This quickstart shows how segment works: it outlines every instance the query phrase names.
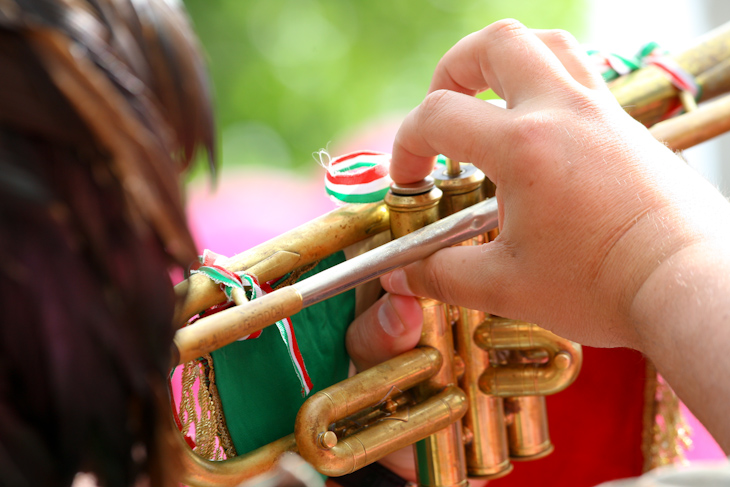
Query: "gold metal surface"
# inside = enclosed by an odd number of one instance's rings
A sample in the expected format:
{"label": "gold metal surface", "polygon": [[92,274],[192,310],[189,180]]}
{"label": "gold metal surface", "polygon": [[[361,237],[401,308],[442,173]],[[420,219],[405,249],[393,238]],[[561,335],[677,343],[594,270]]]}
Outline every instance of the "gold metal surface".
{"label": "gold metal surface", "polygon": [[[619,78],[610,83],[611,91],[627,112],[636,119],[649,126],[657,122],[676,104],[679,91],[674,87],[666,74],[657,66],[649,66]],[[708,100],[730,89],[730,24],[726,24],[700,38],[692,47],[673,57],[679,66],[695,77],[697,82],[702,86],[702,100]]]}
{"label": "gold metal surface", "polygon": [[[482,200],[482,191],[481,186],[485,179],[484,173],[473,165],[455,163],[449,159],[452,164],[444,168],[438,167],[432,174],[436,187],[442,191],[443,196],[439,205],[441,218],[448,216],[472,205]],[[457,171],[455,167],[461,167]]]}
{"label": "gold metal surface", "polygon": [[730,95],[726,95],[720,98],[706,103],[696,110],[658,123],[651,127],[650,131],[655,138],[674,150],[683,150],[701,143],[730,130]]}
{"label": "gold metal surface", "polygon": [[697,110],[698,106],[697,102],[692,94],[688,91],[680,91],[678,96],[685,112],[691,112]]}
{"label": "gold metal surface", "polygon": [[[418,442],[414,447],[416,459],[418,482],[420,486],[439,487],[467,485],[466,472],[461,433],[461,423],[456,422]],[[422,298],[420,300],[424,315],[422,332],[419,346],[429,346],[439,351],[444,360],[439,372],[416,388],[416,397],[423,400],[457,383],[453,365],[453,339],[447,306],[435,300]],[[391,215],[391,233],[394,238],[398,238],[437,220],[439,216],[438,204],[442,195],[440,190],[433,188],[430,192],[412,196],[395,194],[392,188],[385,199]]]}
{"label": "gold metal surface", "polygon": [[439,216],[438,204],[442,194],[440,190],[434,187],[428,191],[420,194],[406,195],[396,195],[391,191],[386,195],[385,200],[390,217],[390,224],[391,234],[394,239],[401,237],[438,220]]}
{"label": "gold metal surface", "polygon": [[[449,486],[465,485],[467,477],[461,429],[461,423],[455,423],[415,444],[415,453],[417,461],[418,483],[422,486],[444,487]],[[418,386],[415,394],[422,400],[445,388],[457,384],[454,368],[454,353],[453,338],[447,305],[431,299],[420,298],[424,314],[422,334],[419,346],[427,345],[438,349],[444,357],[444,362],[438,374]]]}
{"label": "gold metal surface", "polygon": [[541,458],[551,453],[554,449],[549,436],[547,413],[544,396],[529,396],[527,397],[518,397],[505,399],[505,407],[509,412],[510,419],[508,427],[508,432],[510,455],[513,460],[529,461]]}
{"label": "gold metal surface", "polygon": [[[485,318],[485,313],[454,306],[450,306],[451,321],[456,324],[453,329],[456,352],[454,363],[463,362],[463,370],[456,370],[460,386],[465,393],[470,406],[461,422],[465,433],[464,450],[467,472],[470,477],[481,478],[497,478],[505,475],[513,469],[509,459],[506,426],[504,420],[502,399],[484,394],[478,389],[479,374],[489,366],[489,354],[474,344],[473,335],[476,328]],[[482,184],[486,181],[483,172],[470,164],[463,164],[447,159],[446,168],[437,167],[432,174],[436,185],[443,193],[440,203],[440,215],[444,217],[461,210],[480,201],[483,196]],[[484,236],[463,242],[460,246],[481,245],[484,241]]]}
{"label": "gold metal surface", "polygon": [[484,393],[502,397],[534,395],[548,395],[561,391],[575,380],[582,364],[582,355],[580,345],[560,337],[531,323],[489,316],[475,331],[474,338],[476,344],[484,350],[493,350],[544,351],[547,355],[547,361],[543,364],[527,363],[500,365],[487,368],[479,378],[479,387]]}
{"label": "gold metal surface", "polygon": [[452,160],[452,159],[447,157],[445,167],[446,165],[446,172],[449,176],[454,177],[458,176],[461,172],[461,167],[460,162]]}
{"label": "gold metal surface", "polygon": [[496,478],[508,474],[512,469],[508,452],[507,437],[502,398],[482,393],[478,388],[479,374],[490,366],[488,353],[475,345],[473,335],[476,326],[485,320],[485,312],[462,308],[456,327],[456,350],[465,362],[465,372],[459,383],[469,400],[469,408],[462,421],[464,429],[469,432],[471,440],[465,443],[467,470],[470,477],[487,478]]}
{"label": "gold metal surface", "polygon": [[243,337],[299,312],[302,307],[302,298],[295,289],[287,287],[253,301],[247,302],[240,306],[236,306],[207,317],[202,318],[192,325],[179,329],[175,334],[173,341],[176,349],[172,354],[176,359],[172,365],[175,366],[196,359],[204,354],[218,349]]}
{"label": "gold metal surface", "polygon": [[407,406],[346,437],[334,439],[331,425],[376,404],[385,404],[392,395],[408,389],[436,374],[442,366],[442,358],[438,351],[428,347],[421,347],[390,360],[317,393],[307,400],[300,410],[297,418],[295,434],[300,454],[321,473],[332,476],[340,476],[354,471],[457,421],[466,411],[466,400],[462,392],[456,387],[447,388],[417,404]]}
{"label": "gold metal surface", "polygon": [[211,461],[202,458],[192,451],[188,445],[184,442],[181,435],[176,435],[181,444],[180,448],[183,452],[181,459],[182,469],[180,481],[186,485],[197,487],[236,487],[245,481],[273,468],[277,461],[285,452],[297,452],[296,444],[293,434],[287,436],[249,453],[223,461]]}
{"label": "gold metal surface", "polygon": [[[346,205],[285,233],[269,241],[230,258],[222,265],[232,272],[248,270],[263,282],[280,277],[297,268],[317,261],[348,246],[389,229],[389,218],[387,209],[383,203]],[[225,301],[225,297],[219,286],[204,276],[195,274],[175,287],[177,299],[173,323],[179,327],[195,314],[214,305]]]}

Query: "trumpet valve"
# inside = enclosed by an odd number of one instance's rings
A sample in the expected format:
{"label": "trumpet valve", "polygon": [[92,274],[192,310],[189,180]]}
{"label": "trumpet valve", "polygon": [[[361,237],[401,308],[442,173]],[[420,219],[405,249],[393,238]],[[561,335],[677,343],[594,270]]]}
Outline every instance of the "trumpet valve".
{"label": "trumpet valve", "polygon": [[511,420],[507,427],[510,456],[515,461],[525,461],[538,459],[551,454],[554,448],[550,440],[545,400],[545,396],[528,396],[530,397],[509,398],[505,399],[505,408],[510,411]]}

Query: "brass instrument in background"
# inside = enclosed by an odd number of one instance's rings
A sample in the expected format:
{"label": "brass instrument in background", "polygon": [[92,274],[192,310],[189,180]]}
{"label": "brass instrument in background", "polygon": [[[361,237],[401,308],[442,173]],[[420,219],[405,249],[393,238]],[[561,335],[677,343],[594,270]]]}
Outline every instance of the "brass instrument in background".
{"label": "brass instrument in background", "polygon": [[[547,428],[544,396],[564,389],[575,379],[581,364],[581,347],[534,325],[423,299],[424,329],[418,348],[312,395],[299,412],[294,434],[245,455],[220,462],[201,459],[186,447],[184,482],[197,487],[217,485],[232,486],[271,468],[282,452],[297,451],[321,472],[334,477],[356,470],[399,448],[414,443],[421,486],[466,486],[466,477],[496,478],[511,471],[510,460],[539,458],[553,451]],[[305,307],[448,245],[479,245],[495,236],[496,204],[493,200],[478,201],[493,194],[493,187],[474,166],[449,161],[446,167],[433,173],[437,184],[428,181],[408,186],[394,186],[383,204],[348,205],[228,260],[226,267],[233,271],[246,270],[266,282],[371,236],[390,230],[394,240],[378,249],[250,303],[243,303],[179,330],[175,339],[176,364],[186,362],[264,327]],[[697,107],[692,98],[678,92],[660,69],[650,66],[615,81],[610,88],[629,113],[647,125],[655,124],[679,97],[688,113],[656,124],[650,131],[669,147],[680,150],[730,130],[730,100],[726,97]],[[730,24],[709,34],[674,60],[702,84],[702,102],[728,90],[730,82]],[[194,276],[177,286],[176,324],[226,299],[218,287],[203,276]]]}

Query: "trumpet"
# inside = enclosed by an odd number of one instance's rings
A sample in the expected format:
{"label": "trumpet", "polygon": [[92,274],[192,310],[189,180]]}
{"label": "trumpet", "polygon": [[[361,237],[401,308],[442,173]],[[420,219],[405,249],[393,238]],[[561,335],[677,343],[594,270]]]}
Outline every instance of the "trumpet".
{"label": "trumpet", "polygon": [[[234,485],[271,468],[281,453],[294,450],[326,476],[345,475],[407,445],[414,444],[420,486],[466,486],[467,477],[494,478],[510,473],[512,460],[538,459],[553,451],[548,432],[544,397],[568,387],[581,369],[581,347],[534,325],[423,299],[424,331],[418,348],[311,395],[299,412],[293,433],[249,453],[218,462],[201,458],[186,447],[184,482],[192,486]],[[497,203],[488,197],[494,188],[474,166],[451,161],[430,180],[410,186],[394,186],[383,203],[346,206],[228,260],[224,265],[233,272],[245,270],[266,282],[317,261],[332,253],[390,230],[393,240],[374,250],[248,303],[234,296],[236,306],[177,330],[172,365],[188,362],[342,292],[450,245],[479,245],[495,236]],[[650,132],[670,147],[679,151],[730,129],[730,102],[726,97],[697,107],[694,98],[677,89],[657,67],[649,66],[614,82],[610,87],[618,100],[635,118],[652,127]],[[701,40],[674,60],[703,86],[701,102],[726,91],[730,82],[730,26],[724,26]],[[200,311],[226,300],[217,285],[197,274],[176,287],[178,302],[175,319],[178,326]],[[679,99],[687,113],[657,123]]]}

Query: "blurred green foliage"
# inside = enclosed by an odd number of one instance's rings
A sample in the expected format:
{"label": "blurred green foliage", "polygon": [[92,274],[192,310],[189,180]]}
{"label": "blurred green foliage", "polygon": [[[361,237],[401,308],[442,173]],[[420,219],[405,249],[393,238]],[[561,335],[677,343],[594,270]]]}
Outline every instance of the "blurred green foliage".
{"label": "blurred green foliage", "polygon": [[562,28],[573,31],[580,26],[583,0],[418,0],[184,0],[207,55],[215,92],[218,128],[221,139],[220,154],[224,167],[240,164],[275,165],[282,168],[315,169],[311,154],[360,124],[388,116],[401,116],[421,102],[438,59],[462,37],[500,18],[513,17],[534,28]]}

